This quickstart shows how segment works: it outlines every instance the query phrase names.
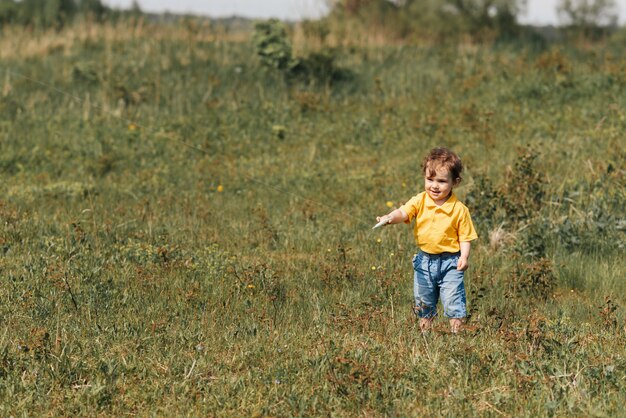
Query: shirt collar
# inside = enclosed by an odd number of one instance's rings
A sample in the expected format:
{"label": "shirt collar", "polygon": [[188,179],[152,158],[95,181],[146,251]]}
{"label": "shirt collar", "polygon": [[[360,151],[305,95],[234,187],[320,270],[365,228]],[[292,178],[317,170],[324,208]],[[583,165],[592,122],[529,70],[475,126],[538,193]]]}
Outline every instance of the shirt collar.
{"label": "shirt collar", "polygon": [[426,191],[426,198],[425,203],[428,208],[438,208],[448,215],[451,214],[457,200],[457,199],[454,193],[452,193],[445,203],[441,206],[437,206],[436,204]]}

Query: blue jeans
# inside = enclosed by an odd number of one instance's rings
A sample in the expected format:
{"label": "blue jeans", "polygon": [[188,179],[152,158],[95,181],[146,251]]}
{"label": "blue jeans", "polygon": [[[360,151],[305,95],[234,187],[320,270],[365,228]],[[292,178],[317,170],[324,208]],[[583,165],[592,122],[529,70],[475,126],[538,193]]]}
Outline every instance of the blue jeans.
{"label": "blue jeans", "polygon": [[437,303],[440,296],[444,309],[444,315],[449,318],[466,318],[466,295],[464,285],[464,272],[456,270],[460,253],[427,254],[421,251],[413,258],[414,276],[414,289],[415,307],[420,318],[429,318],[437,316]]}

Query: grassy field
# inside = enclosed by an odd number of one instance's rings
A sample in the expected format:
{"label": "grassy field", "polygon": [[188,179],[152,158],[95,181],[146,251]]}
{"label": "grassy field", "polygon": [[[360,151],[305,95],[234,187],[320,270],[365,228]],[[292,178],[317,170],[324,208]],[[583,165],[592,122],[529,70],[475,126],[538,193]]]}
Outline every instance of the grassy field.
{"label": "grassy field", "polygon": [[[73,28],[48,35],[6,28],[0,39],[0,416],[64,415],[373,416],[467,415],[510,416],[623,416],[626,401],[625,242],[626,52],[610,42],[578,46],[338,45],[336,64],[350,75],[331,86],[286,82],[279,73],[262,68],[249,37],[212,32],[209,28],[124,25]],[[463,334],[452,336],[441,318],[434,331],[422,336],[412,312],[411,228],[400,226],[371,231],[376,219],[423,188],[418,165],[426,152],[435,145],[450,146],[462,156],[467,170],[458,194],[471,210],[481,238],[473,247],[467,279],[470,316]],[[306,55],[306,42],[295,49]]]}

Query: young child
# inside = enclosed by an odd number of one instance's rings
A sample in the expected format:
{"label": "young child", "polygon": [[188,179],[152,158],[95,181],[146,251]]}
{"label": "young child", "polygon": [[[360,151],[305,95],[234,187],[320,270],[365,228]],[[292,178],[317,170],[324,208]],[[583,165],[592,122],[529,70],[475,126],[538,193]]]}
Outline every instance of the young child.
{"label": "young child", "polygon": [[478,238],[467,207],[457,200],[452,189],[462,181],[461,174],[463,168],[460,158],[453,152],[445,148],[433,148],[423,161],[422,166],[425,182],[425,192],[419,193],[399,208],[384,216],[376,218],[378,222],[386,220],[385,225],[403,222],[407,224],[415,220],[414,235],[419,251],[413,259],[415,309],[420,318],[420,329],[424,331],[429,329],[437,313],[436,305],[440,296],[444,309],[444,315],[449,318],[451,330],[454,334],[459,330],[463,320],[466,316],[466,297],[464,283],[464,272],[468,267],[471,241]]}

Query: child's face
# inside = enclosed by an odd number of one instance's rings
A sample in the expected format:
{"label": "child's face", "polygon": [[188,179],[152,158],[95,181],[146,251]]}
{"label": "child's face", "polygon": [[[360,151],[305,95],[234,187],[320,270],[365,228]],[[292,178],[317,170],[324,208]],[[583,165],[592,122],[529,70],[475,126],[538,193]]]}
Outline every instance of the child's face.
{"label": "child's face", "polygon": [[443,202],[448,198],[453,188],[458,183],[457,179],[453,179],[452,175],[446,167],[441,165],[436,167],[432,167],[428,166],[426,169],[425,178],[425,190],[436,203]]}

